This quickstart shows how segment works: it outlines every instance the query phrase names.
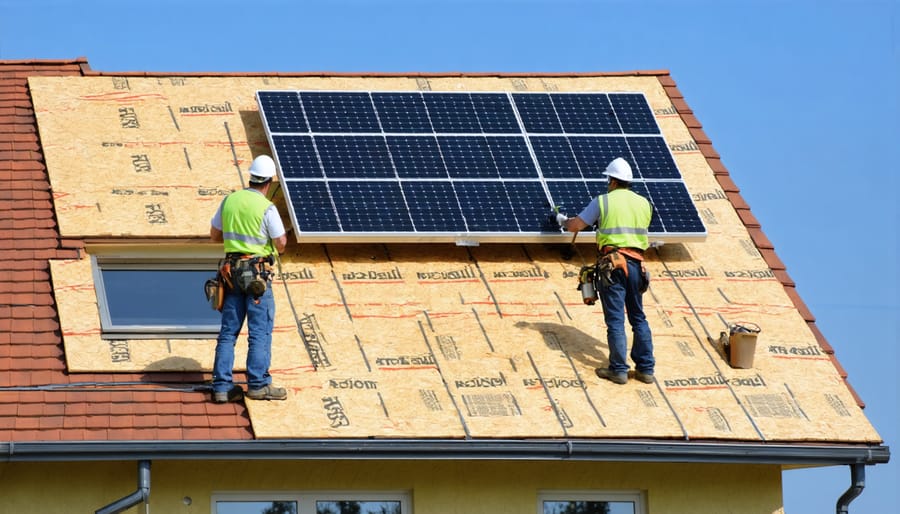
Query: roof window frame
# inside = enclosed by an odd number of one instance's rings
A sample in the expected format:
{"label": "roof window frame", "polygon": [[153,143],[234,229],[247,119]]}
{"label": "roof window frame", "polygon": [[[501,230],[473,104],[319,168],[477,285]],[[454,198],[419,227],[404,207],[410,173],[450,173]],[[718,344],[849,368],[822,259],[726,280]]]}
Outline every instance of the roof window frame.
{"label": "roof window frame", "polygon": [[[213,278],[219,261],[222,257],[220,245],[181,243],[166,243],[120,244],[86,245],[85,249],[91,259],[91,266],[100,324],[101,338],[108,340],[132,339],[214,339],[219,333],[221,323],[179,324],[165,324],[117,323],[110,311],[107,285],[104,281],[104,272],[109,270],[160,271],[173,271],[190,270],[208,272],[208,278]],[[205,302],[201,284],[188,293],[196,295],[198,302]]]}

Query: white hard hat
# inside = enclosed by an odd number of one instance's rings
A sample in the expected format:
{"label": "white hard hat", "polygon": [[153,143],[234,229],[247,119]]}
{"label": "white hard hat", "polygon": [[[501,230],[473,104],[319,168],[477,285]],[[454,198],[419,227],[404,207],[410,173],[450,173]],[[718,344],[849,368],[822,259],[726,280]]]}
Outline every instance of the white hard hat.
{"label": "white hard hat", "polygon": [[632,169],[628,162],[623,158],[619,157],[610,162],[603,174],[617,179],[624,182],[631,182],[633,179]]}
{"label": "white hard hat", "polygon": [[254,159],[249,169],[250,176],[250,182],[260,183],[261,182],[265,182],[275,176],[276,172],[276,167],[272,158],[267,155],[260,155]]}

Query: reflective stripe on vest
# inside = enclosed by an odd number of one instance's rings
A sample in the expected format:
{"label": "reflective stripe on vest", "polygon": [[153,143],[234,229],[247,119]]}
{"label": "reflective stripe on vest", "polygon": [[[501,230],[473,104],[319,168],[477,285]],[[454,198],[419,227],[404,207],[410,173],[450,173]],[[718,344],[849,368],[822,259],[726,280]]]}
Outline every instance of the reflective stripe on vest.
{"label": "reflective stripe on vest", "polygon": [[627,189],[617,189],[598,197],[598,203],[600,215],[596,239],[599,247],[608,246],[637,248],[643,250],[649,247],[648,229],[652,215],[652,209],[647,199]]}
{"label": "reflective stripe on vest", "polygon": [[273,204],[262,194],[252,189],[244,189],[231,194],[226,198],[222,208],[222,220],[224,247],[225,253],[239,253],[251,255],[266,256],[274,253],[274,246],[268,237],[263,234],[263,224],[266,210]]}

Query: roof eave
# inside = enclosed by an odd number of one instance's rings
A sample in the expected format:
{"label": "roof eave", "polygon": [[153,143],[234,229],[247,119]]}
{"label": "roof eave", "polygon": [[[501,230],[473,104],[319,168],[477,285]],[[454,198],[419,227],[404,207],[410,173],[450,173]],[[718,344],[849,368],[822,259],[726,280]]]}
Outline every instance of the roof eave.
{"label": "roof eave", "polygon": [[329,459],[362,460],[564,460],[638,462],[760,464],[823,466],[853,464],[874,465],[888,463],[890,456],[889,446],[838,444],[702,443],[694,442],[549,440],[491,440],[487,441],[410,439],[404,440],[311,439],[305,440],[285,439],[246,441],[142,441],[48,442],[0,443],[0,461],[13,462],[58,461],[185,460],[306,460]]}

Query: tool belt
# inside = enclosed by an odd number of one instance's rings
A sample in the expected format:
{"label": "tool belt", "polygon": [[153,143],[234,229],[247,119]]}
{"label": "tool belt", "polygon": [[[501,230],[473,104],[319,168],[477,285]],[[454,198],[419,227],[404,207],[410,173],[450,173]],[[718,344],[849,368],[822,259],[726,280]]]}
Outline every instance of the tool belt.
{"label": "tool belt", "polygon": [[219,263],[219,270],[217,275],[228,289],[237,288],[244,293],[250,295],[257,301],[264,294],[272,277],[271,267],[275,261],[271,255],[264,257],[240,254],[228,254]]}
{"label": "tool belt", "polygon": [[[619,252],[619,248],[612,246],[605,246],[601,248],[601,253],[597,265],[597,275],[604,287],[609,287],[612,283],[612,274],[617,269],[621,269],[627,279],[629,272],[628,259],[631,258],[622,252]],[[641,263],[641,279],[639,291],[643,294],[649,287],[650,279],[650,275],[642,261]]]}

